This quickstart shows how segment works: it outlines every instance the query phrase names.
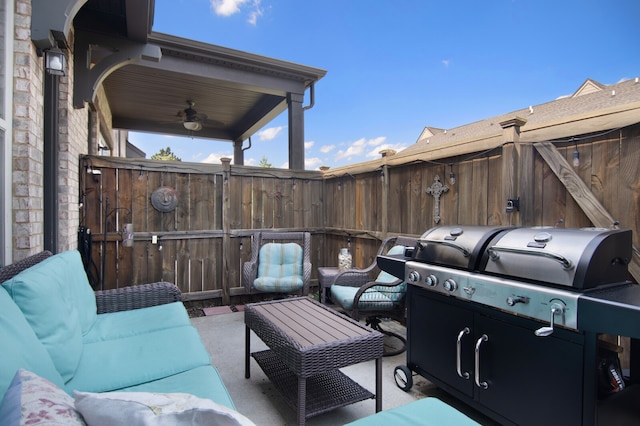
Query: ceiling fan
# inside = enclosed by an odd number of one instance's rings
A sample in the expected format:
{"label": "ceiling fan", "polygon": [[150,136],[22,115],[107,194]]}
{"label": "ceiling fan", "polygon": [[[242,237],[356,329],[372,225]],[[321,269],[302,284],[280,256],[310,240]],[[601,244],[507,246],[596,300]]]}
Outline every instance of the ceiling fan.
{"label": "ceiling fan", "polygon": [[197,112],[193,107],[195,106],[195,102],[190,100],[186,101],[188,107],[183,110],[177,112],[177,116],[180,117],[184,126],[187,130],[196,131],[200,131],[203,126],[203,122],[207,120],[206,114],[202,114]]}

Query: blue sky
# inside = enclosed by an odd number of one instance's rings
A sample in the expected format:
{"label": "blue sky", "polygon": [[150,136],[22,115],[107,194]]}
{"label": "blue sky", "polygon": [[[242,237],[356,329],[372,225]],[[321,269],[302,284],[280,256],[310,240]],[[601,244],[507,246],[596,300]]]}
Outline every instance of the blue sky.
{"label": "blue sky", "polygon": [[[533,105],[541,104],[572,93],[588,78],[607,85],[640,75],[640,0],[334,0],[316,1],[294,0],[156,0],[153,30],[327,70],[327,75],[317,83],[315,106],[305,112],[305,169],[314,170],[323,165],[336,167],[379,158],[379,151],[386,148],[400,150],[414,143],[425,126],[448,129]],[[150,156],[168,145],[184,161],[219,163],[219,157],[232,157],[233,149],[230,142],[182,138],[136,133],[130,135],[130,140]],[[245,165],[257,165],[263,156],[275,167],[288,168],[287,116],[286,111],[252,137],[252,148],[245,152]]]}

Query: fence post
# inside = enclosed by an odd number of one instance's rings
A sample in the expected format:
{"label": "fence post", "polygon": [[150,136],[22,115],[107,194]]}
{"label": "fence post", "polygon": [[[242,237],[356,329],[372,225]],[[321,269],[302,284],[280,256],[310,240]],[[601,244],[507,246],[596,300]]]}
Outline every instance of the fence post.
{"label": "fence post", "polygon": [[230,258],[231,248],[230,234],[231,202],[230,198],[231,194],[230,187],[231,168],[230,166],[231,158],[221,158],[223,169],[223,174],[222,219],[223,237],[222,252],[223,270],[222,274],[223,280],[221,287],[222,291],[222,304],[227,306],[230,302],[230,294],[229,290],[230,284]]}

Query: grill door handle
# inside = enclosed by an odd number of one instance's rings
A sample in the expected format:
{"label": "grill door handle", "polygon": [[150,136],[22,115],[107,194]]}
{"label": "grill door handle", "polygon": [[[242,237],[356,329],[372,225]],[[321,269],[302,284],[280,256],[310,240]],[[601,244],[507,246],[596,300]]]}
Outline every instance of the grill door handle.
{"label": "grill door handle", "polygon": [[488,335],[484,334],[477,340],[475,347],[475,385],[483,389],[488,389],[488,383],[485,381],[480,381],[480,348],[483,342],[489,341]]}
{"label": "grill door handle", "polygon": [[534,250],[528,250],[520,248],[510,247],[504,247],[494,246],[487,249],[487,253],[488,253],[491,260],[496,261],[500,258],[499,252],[514,253],[518,254],[549,258],[556,261],[562,265],[563,269],[568,270],[572,269],[573,266],[571,261],[562,255],[551,252],[540,251]]}
{"label": "grill door handle", "polygon": [[456,354],[456,369],[457,373],[461,378],[466,379],[470,379],[470,374],[467,372],[462,372],[461,361],[461,349],[462,339],[464,335],[470,334],[470,328],[466,327],[460,331],[457,337]]}
{"label": "grill door handle", "polygon": [[428,239],[420,239],[418,242],[421,244],[435,244],[442,245],[454,248],[458,250],[462,253],[464,257],[469,257],[471,253],[468,249],[458,244],[448,241]]}

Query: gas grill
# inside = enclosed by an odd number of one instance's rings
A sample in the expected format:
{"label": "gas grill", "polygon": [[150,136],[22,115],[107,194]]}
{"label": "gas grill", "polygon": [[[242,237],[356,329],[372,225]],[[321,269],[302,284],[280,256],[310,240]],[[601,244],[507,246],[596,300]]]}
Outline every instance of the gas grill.
{"label": "gas grill", "polygon": [[598,333],[608,333],[640,338],[640,286],[629,282],[628,266],[632,255],[632,234],[630,230],[593,228],[442,226],[425,231],[413,249],[400,256],[380,256],[377,261],[381,269],[409,282],[407,298],[407,373],[415,371],[502,424],[598,424],[597,391]]}

